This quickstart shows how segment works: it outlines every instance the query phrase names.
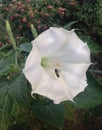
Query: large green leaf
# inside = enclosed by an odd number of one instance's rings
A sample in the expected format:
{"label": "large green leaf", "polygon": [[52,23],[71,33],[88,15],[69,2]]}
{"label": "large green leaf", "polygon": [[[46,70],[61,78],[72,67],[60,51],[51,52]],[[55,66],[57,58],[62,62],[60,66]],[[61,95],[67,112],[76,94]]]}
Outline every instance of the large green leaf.
{"label": "large green leaf", "polygon": [[12,78],[10,79],[5,78],[1,77],[0,80],[0,130],[6,130],[8,126],[8,124],[11,114],[13,107],[13,101],[15,101],[15,100],[21,105],[26,105],[27,107],[28,103],[27,92],[26,84],[26,80],[23,74],[21,73],[18,74]]}
{"label": "large green leaf", "polygon": [[12,95],[12,97],[16,99],[19,104],[20,102],[20,104],[25,106],[29,106],[29,102],[28,104],[29,101],[28,101],[27,86],[27,81],[24,76],[23,73],[20,73],[16,75],[11,82],[10,87],[10,91]]}
{"label": "large green leaf", "polygon": [[11,68],[12,68],[12,67],[15,63],[14,64],[15,59],[14,61],[15,55],[14,57],[14,52],[11,52],[11,53],[4,57],[0,60],[0,75],[5,75],[7,71]]}
{"label": "large green leaf", "polygon": [[[14,122],[15,120],[16,122],[20,114],[20,109],[19,105],[16,100],[14,100],[11,113],[11,116],[15,118]],[[15,123],[11,121],[10,123],[13,124],[11,123]]]}
{"label": "large green leaf", "polygon": [[26,52],[30,52],[32,48],[32,44],[30,43],[25,43],[20,45],[20,50]]}
{"label": "large green leaf", "polygon": [[35,115],[42,120],[58,128],[62,128],[64,121],[65,113],[65,109],[63,105],[59,104],[58,105],[54,104],[51,102],[44,104],[44,102],[38,101],[36,102],[34,102],[32,109],[34,115]]}
{"label": "large green leaf", "polygon": [[76,95],[75,100],[77,104],[76,106],[83,108],[87,108],[94,107],[98,105],[102,104],[102,85],[100,85],[96,79],[95,79],[91,73],[92,72],[88,72],[87,76],[88,80],[88,85],[85,90],[85,91],[81,93],[77,96]]}
{"label": "large green leaf", "polygon": [[7,129],[10,116],[10,113],[12,109],[13,101],[11,97],[10,96],[9,88],[10,90],[7,80],[3,79],[5,78],[0,78],[0,130],[6,130]]}

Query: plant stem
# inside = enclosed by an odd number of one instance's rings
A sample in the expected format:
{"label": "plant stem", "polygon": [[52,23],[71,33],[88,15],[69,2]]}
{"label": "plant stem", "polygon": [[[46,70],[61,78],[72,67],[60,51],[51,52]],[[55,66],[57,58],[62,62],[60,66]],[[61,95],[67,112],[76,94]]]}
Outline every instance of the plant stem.
{"label": "plant stem", "polygon": [[16,49],[15,54],[15,63],[18,69],[21,71],[21,69],[18,63],[18,53]]}

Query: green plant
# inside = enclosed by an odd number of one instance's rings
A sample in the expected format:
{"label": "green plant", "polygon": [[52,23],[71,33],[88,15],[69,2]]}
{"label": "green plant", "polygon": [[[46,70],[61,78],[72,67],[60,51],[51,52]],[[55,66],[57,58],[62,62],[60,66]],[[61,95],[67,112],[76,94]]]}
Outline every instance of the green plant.
{"label": "green plant", "polygon": [[[67,102],[57,105],[53,104],[50,100],[41,96],[37,95],[34,96],[34,100],[30,95],[31,89],[30,85],[25,78],[22,72],[22,68],[24,67],[25,60],[32,47],[30,43],[26,43],[19,45],[17,45],[16,40],[15,40],[9,24],[7,20],[6,22],[6,26],[8,34],[9,32],[9,36],[11,43],[12,44],[7,45],[3,45],[0,49],[0,59],[1,57],[0,66],[0,129],[5,130],[9,129],[10,130],[15,129],[31,130],[35,129],[39,130],[44,129],[49,129],[49,127],[54,130],[57,128],[60,129],[63,127],[64,120],[66,119],[75,120],[73,119],[73,115],[75,107],[82,108],[92,108],[102,103],[101,93],[101,85],[94,76],[92,72],[89,70],[87,74],[88,78],[88,83],[89,85],[84,92],[80,94],[74,99],[77,103]],[[89,41],[90,47],[91,51],[92,49],[92,53],[97,53],[97,45],[98,44],[91,43]],[[92,46],[93,44],[94,44],[94,47]]]}

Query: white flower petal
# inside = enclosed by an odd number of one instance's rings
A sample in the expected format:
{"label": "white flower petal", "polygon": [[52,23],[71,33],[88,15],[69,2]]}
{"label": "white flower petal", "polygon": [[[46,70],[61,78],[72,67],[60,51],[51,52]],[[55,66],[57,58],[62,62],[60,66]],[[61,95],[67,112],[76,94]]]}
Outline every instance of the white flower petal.
{"label": "white flower petal", "polygon": [[[77,37],[76,41],[73,42],[69,41],[72,40],[70,37],[70,40],[69,40],[69,38],[67,42],[69,43],[64,44],[61,48],[52,54],[48,56],[49,58],[49,60],[54,61],[59,61],[57,62],[61,61],[59,62],[71,63],[76,64],[76,63],[80,64],[81,63],[85,63],[89,64],[90,62],[90,51],[88,46],[87,43],[85,43],[83,42]],[[72,34],[75,34],[75,32],[71,31]],[[80,45],[76,46],[76,43]],[[80,43],[82,42],[82,44]]]}
{"label": "white flower petal", "polygon": [[63,78],[68,85],[68,87],[70,87],[71,92],[74,98],[78,93],[79,93],[83,91],[84,91],[84,90],[87,85],[87,83],[86,72],[90,64],[69,64],[66,66],[64,66],[63,70],[62,68],[62,73],[61,74]]}
{"label": "white flower petal", "polygon": [[48,98],[53,100],[55,104],[57,104],[63,101],[69,100],[73,101],[73,98],[78,94],[83,91],[84,91],[85,87],[87,86],[86,75],[86,71],[89,65],[83,64],[79,65],[81,64],[72,64],[67,67],[63,69],[65,69],[64,71],[62,70],[60,78],[54,78],[53,76],[53,78],[44,71],[43,72],[43,76],[41,81],[39,85],[34,89],[32,93],[36,93],[42,95],[46,97],[48,97]]}
{"label": "white flower petal", "polygon": [[90,64],[90,51],[88,45],[81,40],[79,38],[74,31],[75,30],[67,31],[61,28],[51,28],[39,35],[32,43],[33,47],[31,52],[28,57],[23,71],[26,77],[31,84],[32,86],[32,94],[35,93],[42,95],[51,99],[55,102],[53,103],[59,103],[66,100],[69,100],[73,101],[73,98],[78,94],[84,90],[87,85],[87,83],[86,72]]}
{"label": "white flower petal", "polygon": [[41,69],[41,64],[40,66],[41,62],[41,56],[40,56],[38,51],[36,47],[34,45],[27,59],[25,65],[25,69],[24,67],[23,72],[28,80],[31,84],[33,86],[34,86],[38,85],[41,79],[42,70]]}
{"label": "white flower petal", "polygon": [[33,45],[37,46],[38,50],[39,48],[39,52],[40,52],[42,57],[47,56],[52,53],[56,51],[61,47],[63,46],[65,41],[67,37],[67,34],[70,33],[62,28],[55,28],[51,27],[51,28],[46,31],[45,31],[41,34],[33,41],[32,42]]}
{"label": "white flower petal", "polygon": [[61,102],[66,100],[70,100],[73,101],[73,94],[72,96],[69,86],[68,88],[65,82],[62,77],[59,78],[55,77],[57,78],[52,78],[45,72],[47,71],[43,71],[43,75],[42,79],[40,83],[36,88],[32,90],[32,93],[36,93],[44,96],[50,98],[48,99],[52,99],[54,102],[55,103],[57,104]]}

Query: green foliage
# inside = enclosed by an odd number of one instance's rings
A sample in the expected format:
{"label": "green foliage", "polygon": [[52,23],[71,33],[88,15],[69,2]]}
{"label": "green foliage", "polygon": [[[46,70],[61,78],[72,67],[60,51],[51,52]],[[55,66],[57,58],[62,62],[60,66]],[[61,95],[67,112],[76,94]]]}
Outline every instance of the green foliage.
{"label": "green foliage", "polygon": [[102,104],[102,85],[99,84],[99,83],[93,75],[92,75],[89,71],[87,75],[88,81],[88,85],[84,92],[83,92],[76,97],[75,96],[76,106],[83,108],[87,108],[96,106],[100,104]]}
{"label": "green foliage", "polygon": [[13,98],[17,100],[17,102],[21,105],[27,106],[28,108],[29,105],[28,98],[27,94],[28,96],[27,91],[27,82],[23,74],[21,73],[17,74],[13,79],[13,82],[12,80],[10,87],[11,85],[11,93]]}
{"label": "green foliage", "polygon": [[74,26],[74,24],[78,22],[76,21],[72,21],[74,22],[71,22],[64,26],[64,27],[66,30],[70,30],[73,24]]}
{"label": "green foliage", "polygon": [[[83,93],[79,94],[75,99],[76,103],[65,102],[62,106],[62,104],[56,105],[52,103],[53,102],[45,98],[38,96],[34,99],[33,100],[31,99],[29,85],[26,80],[22,72],[22,70],[19,70],[18,66],[16,66],[15,57],[15,56],[19,57],[17,59],[18,61],[22,52],[24,57],[30,52],[32,47],[30,43],[24,43],[17,47],[18,49],[19,55],[15,55],[16,49],[15,51],[11,51],[13,48],[12,49],[10,45],[6,45],[0,49],[5,52],[8,50],[8,53],[2,57],[0,64],[1,74],[0,81],[1,79],[0,88],[0,97],[1,95],[0,102],[0,112],[1,118],[0,122],[1,124],[0,128],[4,129],[5,130],[9,127],[10,128],[14,127],[16,129],[20,128],[27,129],[28,126],[32,119],[32,117],[36,120],[35,116],[36,117],[42,121],[43,121],[57,128],[62,128],[65,119],[72,121],[74,120],[74,107],[85,108],[91,108],[96,106],[102,103],[101,93],[102,89],[101,87],[102,87],[99,83],[93,76],[91,73],[88,73],[88,86]],[[81,38],[88,42],[93,54],[94,53],[101,52],[101,51],[100,47],[95,44],[93,48],[94,43],[87,37],[83,37]],[[18,123],[14,125],[12,121],[10,124],[10,120],[12,116],[14,116],[14,120]],[[67,25],[67,27],[71,27],[69,26],[75,23],[74,22],[72,23]],[[28,117],[28,116],[31,111],[32,115]],[[25,117],[21,115],[25,113]],[[26,62],[23,60],[19,61],[22,62]],[[23,109],[24,113],[21,111]],[[25,124],[26,120],[27,122],[25,126]],[[25,64],[23,63],[18,63],[21,64]]]}
{"label": "green foliage", "polygon": [[[25,79],[23,74],[21,73],[17,74],[15,74],[17,75],[12,78],[10,77],[1,77],[0,80],[0,117],[1,115],[0,120],[0,129],[6,130],[8,126],[9,122],[9,120],[11,116],[12,111],[14,111],[14,107],[15,107],[14,105],[17,101],[17,104],[19,104],[21,108],[22,106],[25,107],[23,106],[28,107],[29,105],[27,95],[26,79]],[[12,115],[15,116],[15,115],[16,114]],[[17,110],[17,107],[16,108]]]}
{"label": "green foliage", "polygon": [[90,49],[93,54],[101,53],[102,51],[102,47],[96,43],[88,36],[81,36],[81,37],[83,41],[88,43]]}
{"label": "green foliage", "polygon": [[0,75],[6,75],[8,73],[10,73],[8,72],[12,70],[12,66],[14,65],[14,52],[10,51],[12,52],[6,56],[3,56],[5,57],[1,59],[0,62]]}
{"label": "green foliage", "polygon": [[28,52],[30,52],[32,48],[32,44],[30,43],[25,43],[20,45],[20,50],[26,52],[30,53]]}
{"label": "green foliage", "polygon": [[33,114],[40,118],[41,120],[45,121],[54,126],[58,128],[62,128],[63,126],[65,114],[65,109],[63,105],[59,104],[58,105],[54,104],[51,102],[47,102],[47,103],[43,101],[37,101],[33,103],[32,110]]}
{"label": "green foliage", "polygon": [[102,42],[102,40],[99,39],[102,37],[102,1],[101,0],[97,0],[96,7],[96,16],[97,16],[95,20],[96,25],[95,29],[97,38],[98,41]]}
{"label": "green foliage", "polygon": [[8,84],[6,79],[2,78],[0,78],[0,129],[3,130],[7,130],[8,124],[10,117],[10,115],[12,108],[13,103],[11,98],[10,95],[9,88],[10,90],[9,86],[10,87]]}

